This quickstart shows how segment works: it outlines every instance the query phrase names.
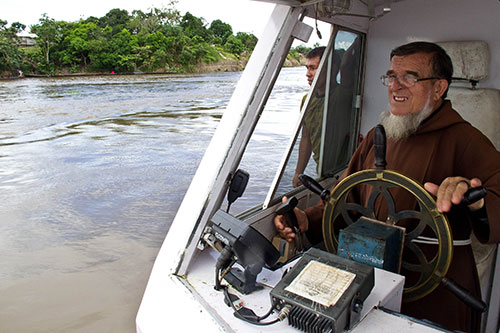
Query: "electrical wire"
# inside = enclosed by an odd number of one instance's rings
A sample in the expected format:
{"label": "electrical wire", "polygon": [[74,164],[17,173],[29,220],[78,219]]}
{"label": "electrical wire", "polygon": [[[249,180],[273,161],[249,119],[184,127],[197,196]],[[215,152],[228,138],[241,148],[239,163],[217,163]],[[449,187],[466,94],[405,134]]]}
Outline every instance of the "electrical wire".
{"label": "electrical wire", "polygon": [[[221,289],[221,285],[222,279],[227,273],[232,266],[237,261],[234,257],[232,249],[228,246],[224,247],[216,263],[215,272],[215,287],[216,291]],[[225,267],[225,271],[224,271],[222,276],[220,278],[219,276],[220,270]]]}
{"label": "electrical wire", "polygon": [[266,326],[274,324],[280,321],[280,319],[279,318],[269,322],[261,322],[260,320],[267,318],[274,310],[273,306],[269,311],[269,312],[264,315],[260,317],[256,317],[255,319],[250,319],[242,315],[231,300],[227,286],[223,286],[224,294],[230,305],[234,311],[234,316],[238,318],[239,319],[254,325],[262,326]]}
{"label": "electrical wire", "polygon": [[[287,317],[287,313],[281,311],[277,319],[269,322],[260,322],[269,317],[274,311],[273,305],[268,312],[262,316],[258,316],[250,309],[243,307],[239,309],[235,306],[234,302],[240,299],[233,295],[237,299],[232,299],[227,285],[222,285],[222,280],[236,262],[236,259],[232,250],[228,245],[222,251],[216,263],[215,272],[215,289],[219,290],[223,289],[224,295],[226,302],[234,311],[234,316],[239,319],[254,325],[264,326],[271,325],[283,320]],[[240,310],[245,310],[250,314],[247,316],[243,315]]]}
{"label": "electrical wire", "polygon": [[318,5],[316,2],[315,7],[315,22],[317,35],[319,39],[322,39],[322,36],[320,30],[319,32],[318,23]]}

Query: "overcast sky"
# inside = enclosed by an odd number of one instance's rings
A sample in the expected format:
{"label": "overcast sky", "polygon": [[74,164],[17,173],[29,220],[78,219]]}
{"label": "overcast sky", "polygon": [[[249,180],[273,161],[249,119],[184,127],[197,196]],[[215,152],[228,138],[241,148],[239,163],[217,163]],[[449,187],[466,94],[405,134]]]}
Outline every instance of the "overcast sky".
{"label": "overcast sky", "polygon": [[[101,17],[114,8],[124,9],[130,12],[135,9],[145,11],[153,7],[160,8],[168,6],[169,0],[148,0],[144,1],[128,0],[90,0],[78,1],[56,0],[0,0],[0,19],[7,20],[9,25],[16,21],[29,26],[37,23],[43,13],[56,20],[74,21],[91,16]],[[234,32],[244,32],[253,33],[259,38],[274,8],[274,4],[248,0],[179,0],[175,7],[184,15],[187,11],[198,17],[203,17],[210,24],[215,18],[231,25]]]}

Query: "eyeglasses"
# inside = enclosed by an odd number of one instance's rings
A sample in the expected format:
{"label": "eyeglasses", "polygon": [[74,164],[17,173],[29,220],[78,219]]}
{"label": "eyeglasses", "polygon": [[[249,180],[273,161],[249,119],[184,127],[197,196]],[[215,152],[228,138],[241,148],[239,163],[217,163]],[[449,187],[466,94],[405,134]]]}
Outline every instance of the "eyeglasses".
{"label": "eyeglasses", "polygon": [[381,80],[384,86],[386,86],[393,85],[395,80],[397,80],[399,84],[407,88],[410,88],[414,86],[417,82],[429,80],[439,79],[441,79],[437,77],[419,78],[418,78],[413,75],[409,74],[403,75],[398,77],[394,75],[389,75],[385,74],[380,77]]}

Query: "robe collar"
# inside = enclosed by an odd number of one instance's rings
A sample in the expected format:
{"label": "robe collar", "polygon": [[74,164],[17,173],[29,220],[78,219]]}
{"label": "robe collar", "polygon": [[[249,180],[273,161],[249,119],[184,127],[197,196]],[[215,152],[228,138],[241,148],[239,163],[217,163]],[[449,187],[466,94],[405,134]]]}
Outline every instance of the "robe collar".
{"label": "robe collar", "polygon": [[444,100],[440,106],[428,117],[422,122],[419,128],[416,133],[417,135],[420,134],[436,131],[450,126],[458,123],[462,123],[466,122],[456,111],[452,109],[452,106],[450,100]]}

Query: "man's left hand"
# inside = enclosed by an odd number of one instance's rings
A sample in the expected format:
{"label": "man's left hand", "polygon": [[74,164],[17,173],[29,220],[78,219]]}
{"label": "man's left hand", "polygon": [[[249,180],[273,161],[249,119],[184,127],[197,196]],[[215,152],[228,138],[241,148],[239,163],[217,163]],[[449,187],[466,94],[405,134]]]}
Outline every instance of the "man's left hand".
{"label": "man's left hand", "polygon": [[[452,206],[460,204],[464,194],[470,188],[478,187],[482,185],[481,181],[477,178],[469,179],[462,177],[447,177],[439,186],[433,183],[428,182],[424,184],[424,188],[433,195],[437,197],[436,202],[438,211],[442,213],[450,211]],[[470,210],[476,210],[481,209],[484,205],[484,199],[482,199],[468,206]]]}

